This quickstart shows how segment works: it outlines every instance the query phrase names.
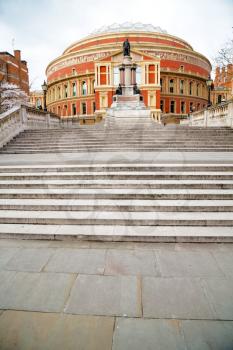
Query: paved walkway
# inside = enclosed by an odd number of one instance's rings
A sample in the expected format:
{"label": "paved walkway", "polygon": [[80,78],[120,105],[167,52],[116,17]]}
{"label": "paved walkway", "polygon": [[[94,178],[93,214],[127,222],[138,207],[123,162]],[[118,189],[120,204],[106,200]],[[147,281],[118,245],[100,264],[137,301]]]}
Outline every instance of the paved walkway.
{"label": "paved walkway", "polygon": [[46,350],[74,349],[83,350],[140,350],[170,349],[203,350],[208,349],[225,350],[233,350],[233,244],[197,244],[121,243],[7,240],[1,239],[0,247],[0,350]]}

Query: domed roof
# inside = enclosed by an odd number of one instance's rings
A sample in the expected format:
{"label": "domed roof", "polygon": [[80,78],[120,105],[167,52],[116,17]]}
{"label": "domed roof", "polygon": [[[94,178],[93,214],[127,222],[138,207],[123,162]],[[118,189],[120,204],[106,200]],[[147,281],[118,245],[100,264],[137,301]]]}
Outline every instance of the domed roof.
{"label": "domed roof", "polygon": [[90,33],[90,36],[98,34],[106,33],[119,32],[133,31],[138,32],[138,31],[147,32],[152,32],[163,33],[167,34],[167,31],[162,29],[158,26],[155,26],[151,24],[145,24],[138,22],[134,23],[130,22],[125,22],[121,24],[115,23],[114,23],[108,26],[103,26],[96,30]]}

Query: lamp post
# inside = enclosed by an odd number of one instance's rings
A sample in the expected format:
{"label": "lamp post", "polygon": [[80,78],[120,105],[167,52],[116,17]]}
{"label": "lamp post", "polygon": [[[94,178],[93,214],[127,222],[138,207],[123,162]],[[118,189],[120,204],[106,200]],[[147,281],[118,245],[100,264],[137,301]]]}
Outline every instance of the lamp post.
{"label": "lamp post", "polygon": [[206,81],[206,83],[208,90],[208,103],[207,107],[210,107],[211,106],[211,102],[210,97],[211,88],[213,81],[210,76],[209,77]]}
{"label": "lamp post", "polygon": [[46,112],[47,111],[46,100],[46,96],[48,88],[47,84],[46,83],[44,79],[44,83],[42,85],[42,89],[44,93],[44,111]]}

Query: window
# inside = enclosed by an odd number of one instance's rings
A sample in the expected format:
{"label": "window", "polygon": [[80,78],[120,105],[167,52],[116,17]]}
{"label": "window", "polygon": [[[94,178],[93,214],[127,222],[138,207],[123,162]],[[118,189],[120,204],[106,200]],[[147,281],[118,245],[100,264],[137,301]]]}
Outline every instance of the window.
{"label": "window", "polygon": [[61,89],[62,88],[58,87],[58,99],[62,98],[61,97]]}
{"label": "window", "polygon": [[164,110],[164,101],[162,100],[160,100],[160,108],[163,113]]}
{"label": "window", "polygon": [[106,85],[107,83],[107,67],[105,66],[100,66],[100,85]]}
{"label": "window", "polygon": [[66,85],[64,85],[64,98],[67,98],[68,96],[68,86]]}
{"label": "window", "polygon": [[200,110],[200,103],[198,103],[197,106],[197,110]]}
{"label": "window", "polygon": [[72,95],[75,96],[76,96],[77,92],[76,87],[76,83],[72,83]]}
{"label": "window", "polygon": [[180,80],[180,94],[184,94],[184,80]]}
{"label": "window", "polygon": [[86,114],[86,103],[85,102],[81,104],[81,108],[82,114]]}
{"label": "window", "polygon": [[93,103],[93,113],[94,113],[96,109],[96,105],[94,101]]}
{"label": "window", "polygon": [[174,92],[174,81],[175,80],[171,79],[169,81],[169,92],[172,93]]}
{"label": "window", "polygon": [[61,108],[62,107],[58,106],[58,115],[61,115]]}
{"label": "window", "polygon": [[193,110],[193,102],[190,102],[190,112],[194,111]]}
{"label": "window", "polygon": [[197,84],[196,87],[196,96],[199,96],[199,84]]}
{"label": "window", "polygon": [[149,71],[148,78],[149,78],[148,81],[149,84],[154,84],[155,82],[155,65],[149,65],[148,68],[148,73]]}
{"label": "window", "polygon": [[83,81],[82,84],[82,95],[87,95],[87,85],[85,81]]}
{"label": "window", "polygon": [[185,102],[183,101],[181,101],[181,112],[182,114],[185,113]]}
{"label": "window", "polygon": [[193,83],[191,82],[189,82],[189,95],[193,95],[192,94]]}
{"label": "window", "polygon": [[74,104],[72,104],[72,115],[76,115],[76,105]]}
{"label": "window", "polygon": [[67,105],[64,105],[64,110],[63,110],[65,117],[67,114]]}
{"label": "window", "polygon": [[171,113],[175,113],[175,101],[171,101],[170,104],[170,111]]}
{"label": "window", "polygon": [[218,95],[218,103],[217,101],[218,104],[221,103],[222,99],[222,95]]}
{"label": "window", "polygon": [[163,92],[163,79],[161,77],[160,82],[161,92]]}

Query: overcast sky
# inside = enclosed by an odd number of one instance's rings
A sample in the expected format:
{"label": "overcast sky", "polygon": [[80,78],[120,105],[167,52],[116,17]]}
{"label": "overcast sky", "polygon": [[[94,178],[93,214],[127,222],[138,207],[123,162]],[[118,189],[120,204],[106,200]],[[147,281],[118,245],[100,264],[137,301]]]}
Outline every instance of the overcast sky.
{"label": "overcast sky", "polygon": [[195,50],[205,55],[211,60],[224,43],[233,36],[233,0],[114,0],[0,0],[0,51],[13,52],[12,39],[14,39],[14,48],[22,50],[22,58],[28,62],[30,83],[32,83],[32,89],[39,89],[45,77],[45,70],[48,63],[59,55],[73,42],[82,38],[101,26],[115,23],[122,23],[126,21],[148,23],[159,26],[170,34],[180,37],[190,43]]}

